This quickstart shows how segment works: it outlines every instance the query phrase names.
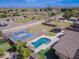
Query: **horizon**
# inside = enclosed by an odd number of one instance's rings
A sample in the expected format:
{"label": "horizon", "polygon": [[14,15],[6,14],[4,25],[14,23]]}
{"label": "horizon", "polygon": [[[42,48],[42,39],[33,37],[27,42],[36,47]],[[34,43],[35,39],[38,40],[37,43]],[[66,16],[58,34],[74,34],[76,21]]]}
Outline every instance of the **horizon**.
{"label": "horizon", "polygon": [[0,8],[40,8],[53,7],[79,7],[79,0],[0,0]]}

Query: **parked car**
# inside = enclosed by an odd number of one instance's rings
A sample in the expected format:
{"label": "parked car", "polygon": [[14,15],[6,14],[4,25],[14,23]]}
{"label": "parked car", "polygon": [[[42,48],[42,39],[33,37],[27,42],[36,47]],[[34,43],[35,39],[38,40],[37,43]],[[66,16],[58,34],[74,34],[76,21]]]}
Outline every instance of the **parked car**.
{"label": "parked car", "polygon": [[61,32],[61,29],[59,28],[55,28],[51,30],[50,31],[50,32],[54,32],[57,33]]}
{"label": "parked car", "polygon": [[3,27],[7,26],[8,24],[5,22],[0,22],[0,26]]}

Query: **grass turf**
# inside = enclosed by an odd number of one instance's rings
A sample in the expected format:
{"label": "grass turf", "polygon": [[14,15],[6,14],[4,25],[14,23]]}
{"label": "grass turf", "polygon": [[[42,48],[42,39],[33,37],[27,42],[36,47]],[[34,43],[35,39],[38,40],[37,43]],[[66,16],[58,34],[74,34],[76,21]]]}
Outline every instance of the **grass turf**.
{"label": "grass turf", "polygon": [[32,20],[31,18],[27,18],[25,19],[15,21],[18,23],[24,23],[28,22]]}
{"label": "grass turf", "polygon": [[47,34],[45,35],[54,36],[58,33],[51,32],[47,32],[49,33],[45,33]]}
{"label": "grass turf", "polygon": [[38,24],[40,25],[36,25],[32,27],[30,27],[29,31],[33,33],[40,33],[44,31],[45,31],[45,35],[54,36],[57,34],[53,32],[51,32],[49,31],[55,27],[48,26],[46,25]]}
{"label": "grass turf", "polygon": [[71,23],[65,22],[53,21],[52,22],[52,23],[58,26],[64,27],[68,27],[69,26],[73,24]]}
{"label": "grass turf", "polygon": [[39,58],[42,59],[46,59],[46,56],[44,55],[49,49],[48,47],[46,50],[42,50],[38,52]]}
{"label": "grass turf", "polygon": [[11,47],[8,42],[7,42],[4,40],[0,39],[0,49],[4,49],[2,50],[6,51],[11,48]]}
{"label": "grass turf", "polygon": [[2,50],[6,51],[12,47],[6,42],[0,45],[0,49],[4,49]]}
{"label": "grass turf", "polygon": [[45,50],[40,50],[42,51],[38,52],[38,54],[40,58],[41,59],[59,59],[59,57],[55,54],[55,50],[53,48],[49,49],[49,48]]}

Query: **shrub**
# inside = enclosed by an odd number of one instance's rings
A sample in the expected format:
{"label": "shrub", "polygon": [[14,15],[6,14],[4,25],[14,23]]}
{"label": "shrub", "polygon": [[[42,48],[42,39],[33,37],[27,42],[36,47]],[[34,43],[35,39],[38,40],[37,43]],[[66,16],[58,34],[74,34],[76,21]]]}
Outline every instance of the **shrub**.
{"label": "shrub", "polygon": [[31,55],[31,51],[29,49],[22,47],[21,47],[19,51],[19,53],[20,59],[25,59]]}
{"label": "shrub", "polygon": [[19,54],[19,59],[25,59],[31,55],[31,51],[27,48],[25,48],[25,44],[26,45],[24,42],[18,41],[16,45],[14,43],[13,48],[16,52],[17,50]]}

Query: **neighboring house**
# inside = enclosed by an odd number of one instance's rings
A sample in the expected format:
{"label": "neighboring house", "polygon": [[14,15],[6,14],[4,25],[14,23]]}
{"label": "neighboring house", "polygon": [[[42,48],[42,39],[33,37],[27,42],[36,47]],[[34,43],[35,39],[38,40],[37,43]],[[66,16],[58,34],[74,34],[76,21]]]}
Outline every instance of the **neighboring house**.
{"label": "neighboring house", "polygon": [[61,58],[59,59],[79,59],[79,32],[72,31],[66,30],[65,32],[65,36],[63,36],[59,42],[52,48],[55,49],[55,53]]}
{"label": "neighboring house", "polygon": [[0,21],[13,21],[20,20],[24,18],[23,16],[14,16],[10,17],[0,18]]}

